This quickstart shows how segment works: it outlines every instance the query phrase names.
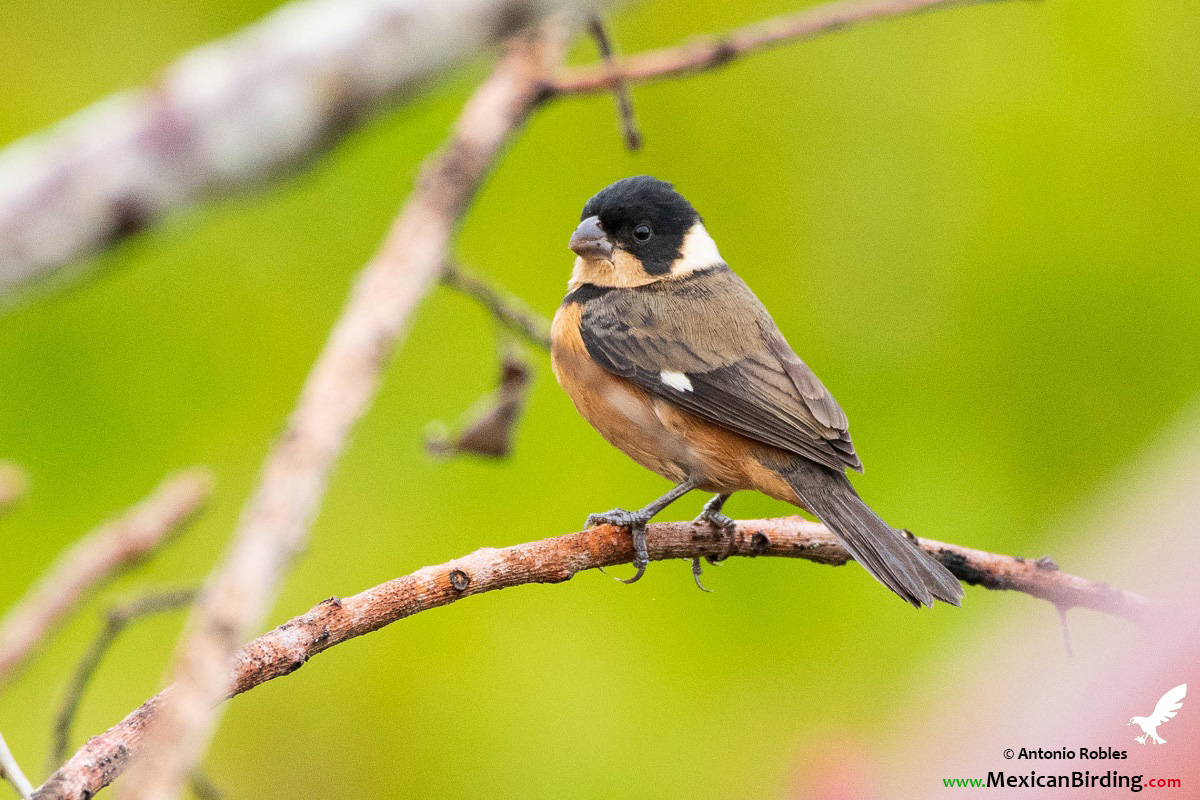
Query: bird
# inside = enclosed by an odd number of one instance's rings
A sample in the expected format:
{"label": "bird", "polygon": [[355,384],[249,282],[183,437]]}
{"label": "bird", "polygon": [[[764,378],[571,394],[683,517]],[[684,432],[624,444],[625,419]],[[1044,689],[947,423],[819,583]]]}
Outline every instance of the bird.
{"label": "bird", "polygon": [[[874,512],[860,497],[844,473],[863,468],[850,437],[845,413],[809,366],[795,354],[765,307],[742,279],[728,267],[697,211],[671,184],[646,174],[618,180],[588,199],[568,245],[575,255],[567,293],[552,321],[551,358],[554,375],[583,418],[609,442],[638,463],[676,484],[668,493],[635,512],[619,508],[588,516],[587,527],[605,523],[629,529],[634,546],[636,574],[623,582],[639,581],[649,562],[645,528],[652,517],[693,489],[714,494],[695,521],[712,525],[733,539],[735,523],[721,511],[732,492],[753,490],[794,505],[820,519],[866,572],[915,607],[931,607],[935,600],[961,606],[963,587],[948,569]],[[698,556],[691,567],[698,586],[704,590]]]}
{"label": "bird", "polygon": [[1156,744],[1163,744],[1167,742],[1157,734],[1157,727],[1175,716],[1177,712],[1182,706],[1182,700],[1186,693],[1187,684],[1182,684],[1168,691],[1160,698],[1153,711],[1149,717],[1133,716],[1126,725],[1138,725],[1144,733],[1134,739],[1144,745],[1148,736]]}

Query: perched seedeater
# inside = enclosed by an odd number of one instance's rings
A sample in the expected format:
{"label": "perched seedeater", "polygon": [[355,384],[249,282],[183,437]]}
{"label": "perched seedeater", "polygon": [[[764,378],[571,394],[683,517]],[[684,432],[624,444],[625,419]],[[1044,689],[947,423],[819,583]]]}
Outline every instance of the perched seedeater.
{"label": "perched seedeater", "polygon": [[[842,410],[815,374],[791,349],[766,309],[745,283],[726,265],[696,210],[669,184],[646,175],[619,180],[588,200],[568,246],[577,255],[565,298],[553,321],[551,357],[556,377],[583,417],[609,441],[640,464],[677,484],[673,490],[638,511],[615,510],[589,516],[587,525],[606,523],[630,528],[636,551],[634,583],[647,567],[646,524],[655,514],[689,491],[698,489],[715,494],[699,518],[732,533],[732,521],[720,512],[732,492],[753,489],[816,514],[867,572],[914,606],[932,606],[935,599],[959,606],[963,588],[947,569],[890,526],[862,501],[845,474],[847,468],[862,471]],[[699,585],[699,559],[692,566]]]}

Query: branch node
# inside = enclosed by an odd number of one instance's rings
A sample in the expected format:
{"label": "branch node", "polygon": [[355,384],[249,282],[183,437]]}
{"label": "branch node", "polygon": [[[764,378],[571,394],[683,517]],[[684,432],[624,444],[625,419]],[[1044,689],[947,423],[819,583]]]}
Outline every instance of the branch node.
{"label": "branch node", "polygon": [[311,646],[316,648],[328,641],[331,635],[331,630],[328,625],[323,625],[320,633],[313,637],[311,641]]}
{"label": "branch node", "polygon": [[740,54],[738,49],[728,37],[722,37],[714,42],[710,57],[710,64],[713,69],[722,67],[736,59]]}
{"label": "branch node", "polygon": [[461,592],[465,591],[470,584],[470,576],[465,572],[456,568],[449,573],[449,581],[451,585],[456,591]]}
{"label": "branch node", "polygon": [[1050,571],[1058,571],[1060,568],[1056,561],[1050,556],[1046,555],[1039,558],[1034,562],[1039,569]]}

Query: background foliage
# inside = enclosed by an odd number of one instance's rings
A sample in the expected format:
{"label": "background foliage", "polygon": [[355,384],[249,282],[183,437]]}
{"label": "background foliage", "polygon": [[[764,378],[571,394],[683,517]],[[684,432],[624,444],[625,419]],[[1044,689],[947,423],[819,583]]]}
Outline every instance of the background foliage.
{"label": "background foliage", "polygon": [[[1056,536],[1056,522],[1082,504],[1200,391],[1196,210],[1200,193],[1198,16],[1165,4],[1057,0],[925,14],[763,54],[721,72],[634,90],[647,147],[635,156],[622,150],[609,97],[562,101],[537,116],[486,186],[459,239],[459,256],[550,314],[562,295],[571,259],[565,244],[585,198],[615,178],[644,171],[673,181],[700,209],[727,259],[747,279],[846,409],[868,471],[857,484],[885,517],[918,533],[1003,552],[1068,556],[1086,544]],[[711,596],[695,591],[684,562],[656,564],[635,588],[589,572],[564,587],[526,587],[432,612],[348,645],[233,703],[208,765],[232,796],[260,796],[307,784],[327,797],[400,796],[715,797],[779,795],[809,768],[809,744],[831,735],[870,745],[892,735],[912,706],[878,699],[919,695],[931,670],[952,671],[958,646],[1027,600],[969,591],[967,609],[912,613],[857,569],[747,560],[708,573]],[[66,630],[0,704],[5,735],[37,780],[62,684],[108,601],[150,585],[193,585],[215,559],[349,286],[485,66],[482,62],[402,111],[384,115],[303,174],[256,195],[200,208],[100,259],[95,279],[0,315],[0,453],[30,470],[35,493],[0,525],[0,606],[9,604],[60,550],[87,528],[146,493],[169,468],[211,464],[221,481],[216,508],[158,558],[115,586]],[[443,291],[428,302],[336,477],[307,555],[289,581],[274,618],[474,549],[576,530],[590,511],[643,504],[665,487],[592,433],[557,388],[541,353],[535,395],[513,459],[501,463],[431,462],[420,445],[428,421],[454,417],[495,380],[489,319],[468,301]],[[272,8],[266,0],[8,2],[0,38],[0,142],[36,131],[110,91],[151,80],[179,51],[247,24]],[[78,738],[107,727],[159,685],[179,621],[173,618],[143,622],[106,662],[77,725]],[[780,3],[653,0],[625,10],[613,22],[624,51],[655,47],[791,9]],[[788,513],[767,497],[737,496],[729,508],[739,517]],[[699,496],[671,513],[694,514]]]}

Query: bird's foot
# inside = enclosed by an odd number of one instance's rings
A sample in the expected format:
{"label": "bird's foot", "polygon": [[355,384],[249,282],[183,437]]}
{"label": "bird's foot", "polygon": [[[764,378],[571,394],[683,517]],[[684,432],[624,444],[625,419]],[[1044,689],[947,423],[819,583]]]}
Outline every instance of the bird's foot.
{"label": "bird's foot", "polygon": [[736,541],[736,534],[735,521],[713,506],[716,498],[706,504],[700,515],[694,519],[694,523],[708,523],[726,536],[726,543],[723,553],[718,556],[707,554],[703,557],[712,565],[718,566],[732,554]]}
{"label": "bird's foot", "polygon": [[632,535],[635,554],[633,564],[637,571],[630,579],[615,579],[628,585],[637,582],[644,574],[649,562],[648,550],[646,542],[646,526],[651,516],[641,512],[633,512],[622,509],[614,509],[606,512],[592,514],[588,516],[585,524],[588,528],[602,524],[606,524],[629,529]]}
{"label": "bird's foot", "polygon": [[[706,592],[710,592],[714,591],[705,587],[701,581],[702,569],[699,556],[693,556],[692,561],[692,572],[695,583],[700,590]],[[720,564],[718,562],[714,562],[710,560],[710,563]]]}
{"label": "bird's foot", "polygon": [[1145,744],[1145,741],[1147,737],[1148,736],[1145,735],[1141,736],[1135,737],[1135,740],[1140,744]]}

